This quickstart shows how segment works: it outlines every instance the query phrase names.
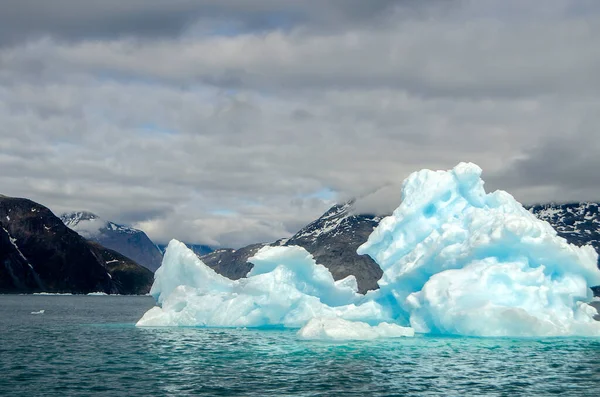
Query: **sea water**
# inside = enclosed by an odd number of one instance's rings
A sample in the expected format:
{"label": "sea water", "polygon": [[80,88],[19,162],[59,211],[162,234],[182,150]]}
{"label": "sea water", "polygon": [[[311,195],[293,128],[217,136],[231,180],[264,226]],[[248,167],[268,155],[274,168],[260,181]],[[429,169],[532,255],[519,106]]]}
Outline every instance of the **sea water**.
{"label": "sea water", "polygon": [[[416,395],[465,396],[484,395],[488,396],[541,395],[600,396],[600,338],[481,338],[418,336],[402,339],[336,343],[305,341],[298,338],[295,330],[283,329],[163,328],[140,328],[133,325],[155,302],[149,297],[105,296],[34,296],[0,295],[0,396],[7,396],[164,396],[206,395],[241,396],[391,396]],[[43,310],[43,314],[31,314]]]}

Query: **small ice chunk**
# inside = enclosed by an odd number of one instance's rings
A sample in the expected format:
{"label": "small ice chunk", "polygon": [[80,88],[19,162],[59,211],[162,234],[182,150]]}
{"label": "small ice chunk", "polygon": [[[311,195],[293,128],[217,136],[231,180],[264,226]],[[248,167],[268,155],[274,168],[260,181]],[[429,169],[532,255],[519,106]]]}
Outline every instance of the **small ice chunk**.
{"label": "small ice chunk", "polygon": [[37,315],[44,314],[45,312],[45,310],[43,309],[35,312],[31,312],[32,315]]}

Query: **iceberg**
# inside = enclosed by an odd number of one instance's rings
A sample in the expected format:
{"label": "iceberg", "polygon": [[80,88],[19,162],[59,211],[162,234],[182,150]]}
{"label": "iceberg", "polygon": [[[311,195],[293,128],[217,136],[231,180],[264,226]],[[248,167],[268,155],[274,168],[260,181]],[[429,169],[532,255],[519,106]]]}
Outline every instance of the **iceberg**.
{"label": "iceberg", "polygon": [[213,271],[182,243],[172,240],[167,248],[162,265],[157,271],[151,293],[158,303],[138,321],[137,326],[161,326],[282,327],[301,328],[297,336],[306,339],[346,340],[385,337],[411,336],[416,332],[425,333],[482,336],[552,336],[575,335],[600,336],[600,322],[595,321],[596,310],[587,304],[592,298],[591,286],[600,284],[600,271],[597,267],[597,254],[591,246],[579,247],[568,244],[547,222],[539,220],[506,192],[485,193],[481,167],[471,163],[461,163],[449,171],[424,170],[411,174],[402,185],[402,202],[392,215],[383,219],[358,252],[372,257],[383,270],[379,290],[359,295],[353,275],[335,282],[330,272],[301,247],[263,247],[250,261],[254,266],[245,279],[229,280]]}
{"label": "iceberg", "polygon": [[597,267],[597,254],[591,246],[578,247],[567,243],[547,222],[538,219],[505,191],[484,192],[481,167],[471,163],[461,163],[449,171],[423,170],[410,175],[403,184],[402,202],[392,215],[383,219],[365,243],[359,247],[358,254],[369,254],[380,266],[384,273],[379,283],[380,289],[373,298],[392,311],[391,317],[408,321],[416,332],[481,336],[529,336],[600,335],[600,324],[593,319],[596,310],[584,303],[592,300],[591,286],[600,284],[600,271]]}

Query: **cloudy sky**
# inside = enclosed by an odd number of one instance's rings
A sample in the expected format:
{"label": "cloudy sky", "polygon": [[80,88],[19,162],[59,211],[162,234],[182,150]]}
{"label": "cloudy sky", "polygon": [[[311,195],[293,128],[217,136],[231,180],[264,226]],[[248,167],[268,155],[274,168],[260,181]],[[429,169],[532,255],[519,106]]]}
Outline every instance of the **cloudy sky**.
{"label": "cloudy sky", "polygon": [[411,172],[423,168],[448,169],[460,161],[476,161],[483,169],[488,189],[505,189],[525,203],[600,199],[600,2],[593,0],[570,1],[472,0],[314,0],[296,1],[274,0],[3,0],[0,12],[0,194],[32,198],[59,213],[70,210],[91,210],[104,218],[141,227],[159,243],[174,237],[189,242],[233,247],[288,236],[336,202],[352,196],[365,197],[361,205],[364,211],[390,211],[398,202],[400,182]]}

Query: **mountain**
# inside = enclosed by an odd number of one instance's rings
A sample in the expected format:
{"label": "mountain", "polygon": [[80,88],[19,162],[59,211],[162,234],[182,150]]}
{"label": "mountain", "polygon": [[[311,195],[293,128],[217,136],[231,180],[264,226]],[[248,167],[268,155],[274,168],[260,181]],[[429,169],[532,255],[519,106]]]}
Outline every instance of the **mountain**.
{"label": "mountain", "polygon": [[161,265],[162,259],[162,252],[148,237],[143,231],[104,220],[93,213],[82,211],[63,214],[60,218],[65,225],[87,239],[108,248],[118,252],[154,272]]}
{"label": "mountain", "polygon": [[[337,281],[351,274],[356,276],[360,293],[379,288],[377,282],[382,274],[381,268],[369,257],[358,255],[355,250],[367,240],[372,231],[379,223],[382,217],[365,214],[354,214],[353,201],[348,203],[335,205],[319,218],[303,228],[290,238],[280,240],[269,245],[298,245],[303,247],[315,257],[316,261],[329,269]],[[528,207],[531,212],[539,218],[548,222],[557,230],[558,234],[571,243],[578,245],[590,244],[600,252],[600,203],[571,203],[569,204],[547,204]],[[204,262],[221,274],[231,278],[244,277],[253,266],[246,260],[265,244],[258,244],[235,250],[222,249],[200,257]],[[600,288],[594,288],[594,292],[599,296]]]}
{"label": "mountain", "polygon": [[47,208],[28,199],[0,196],[0,292],[6,293],[51,292],[87,293],[100,291],[106,293],[135,294],[148,293],[154,277],[151,272],[123,255],[87,240],[69,228]]}

